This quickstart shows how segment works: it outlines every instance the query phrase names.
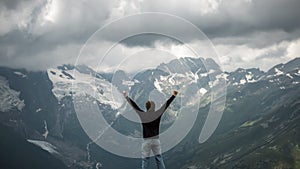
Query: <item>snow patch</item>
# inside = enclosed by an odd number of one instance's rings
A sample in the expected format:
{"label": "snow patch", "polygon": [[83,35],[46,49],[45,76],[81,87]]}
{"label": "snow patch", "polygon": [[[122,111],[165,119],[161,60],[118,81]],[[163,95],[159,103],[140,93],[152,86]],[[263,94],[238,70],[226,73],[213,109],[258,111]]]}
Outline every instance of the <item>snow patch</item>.
{"label": "snow patch", "polygon": [[49,133],[47,126],[47,123],[45,119],[44,121],[44,126],[45,132],[41,135],[43,135],[46,140]]}
{"label": "snow patch", "polygon": [[141,82],[136,79],[134,79],[134,83],[139,83]]}
{"label": "snow patch", "polygon": [[203,73],[199,75],[202,77],[207,77],[208,75],[208,73]]}
{"label": "snow patch", "polygon": [[283,72],[276,68],[275,69],[275,74],[276,72],[275,76],[278,76],[284,74]]}
{"label": "snow patch", "polygon": [[122,85],[129,86],[130,86],[130,87],[134,85],[136,83],[133,81],[128,81],[122,80]]}
{"label": "snow patch", "polygon": [[248,82],[244,79],[241,79],[240,82],[241,85],[243,85],[247,83]]}
{"label": "snow patch", "polygon": [[196,84],[199,78],[198,74],[193,74],[193,77]]}
{"label": "snow patch", "polygon": [[253,78],[253,74],[246,74],[245,76],[247,80],[248,81],[252,79]]}
{"label": "snow patch", "polygon": [[103,165],[99,162],[97,162],[95,166],[97,168],[95,169],[100,169]]}
{"label": "snow patch", "polygon": [[199,92],[201,92],[199,93],[203,95],[206,94],[208,91],[204,88],[200,88]]}
{"label": "snow patch", "polygon": [[240,83],[235,82],[234,84],[233,82],[233,86],[236,86]]}
{"label": "snow patch", "polygon": [[55,146],[45,141],[36,140],[32,140],[28,139],[27,141],[31,143],[36,145],[52,154],[59,154],[57,151]]}
{"label": "snow patch", "polygon": [[168,80],[171,85],[175,85],[175,80],[173,78],[169,78]]}
{"label": "snow patch", "polygon": [[191,72],[186,72],[185,75],[186,73],[186,77],[190,77],[192,80],[192,82],[197,83],[197,82],[199,78],[198,74],[195,73],[195,74]]}
{"label": "snow patch", "polygon": [[227,80],[227,76],[229,76],[225,73],[220,73],[222,74],[217,75],[215,80],[213,81],[209,81],[208,84],[210,88],[211,88],[221,83],[222,85],[224,81],[225,78],[225,82]]}
{"label": "snow patch", "polygon": [[292,79],[293,79],[293,75],[292,77],[289,73],[287,74],[286,75],[286,76]]}
{"label": "snow patch", "polygon": [[154,84],[155,88],[160,92],[162,92],[162,89],[160,85],[158,80],[156,79],[155,78]]}
{"label": "snow patch", "polygon": [[248,72],[250,73],[245,75],[245,76],[248,83],[254,83],[258,81],[254,79],[253,76],[252,72]]}
{"label": "snow patch", "polygon": [[23,78],[27,77],[28,76],[20,72],[16,71],[13,73],[15,74],[22,77]]}
{"label": "snow patch", "polygon": [[[122,94],[117,92],[118,91],[116,87],[106,80],[101,78],[97,78],[92,75],[81,73],[75,69],[76,70],[63,70],[70,75],[75,78],[69,78],[63,74],[61,70],[52,68],[47,70],[48,75],[53,84],[52,92],[56,97],[59,102],[63,97],[68,96],[84,97],[91,96],[97,100],[101,103],[110,105],[114,109],[116,109],[122,105],[124,100],[123,99]],[[114,98],[113,96],[114,93]]]}
{"label": "snow patch", "polygon": [[226,80],[227,81],[228,81],[227,77],[230,75],[226,73],[222,73],[216,76],[217,79],[221,79],[221,78]]}
{"label": "snow patch", "polygon": [[121,112],[117,112],[115,116],[115,118],[116,118],[121,115]]}

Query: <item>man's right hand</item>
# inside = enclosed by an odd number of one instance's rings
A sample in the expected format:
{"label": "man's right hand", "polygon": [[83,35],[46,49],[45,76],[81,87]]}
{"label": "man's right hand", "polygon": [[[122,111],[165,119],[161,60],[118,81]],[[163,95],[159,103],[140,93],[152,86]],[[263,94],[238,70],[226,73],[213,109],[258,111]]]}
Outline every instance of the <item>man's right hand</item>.
{"label": "man's right hand", "polygon": [[178,93],[178,91],[174,90],[173,93],[173,94],[175,97]]}
{"label": "man's right hand", "polygon": [[124,97],[126,97],[126,94],[127,96],[125,89],[123,92]]}

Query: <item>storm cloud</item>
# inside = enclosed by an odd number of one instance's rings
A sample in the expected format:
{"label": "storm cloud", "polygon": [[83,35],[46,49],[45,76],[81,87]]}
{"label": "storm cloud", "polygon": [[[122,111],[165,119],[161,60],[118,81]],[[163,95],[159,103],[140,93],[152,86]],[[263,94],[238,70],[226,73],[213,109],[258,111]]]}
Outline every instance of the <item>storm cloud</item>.
{"label": "storm cloud", "polygon": [[[81,48],[93,33],[103,26],[115,20],[125,16],[147,12],[161,12],[180,17],[192,23],[205,34],[214,44],[220,56],[219,64],[226,70],[233,70],[239,67],[258,67],[265,70],[280,62],[285,62],[300,55],[298,48],[300,44],[300,0],[197,0],[177,1],[167,0],[163,2],[156,0],[133,0],[129,1],[121,0],[100,1],[94,0],[89,1],[55,0],[1,0],[0,5],[0,52],[1,66],[20,68],[26,68],[32,70],[43,70],[55,66],[67,63],[74,63]],[[185,51],[183,46],[174,39],[158,35],[147,34],[132,37],[120,42],[123,51],[136,51],[158,48],[171,49],[175,51]],[[186,36],[189,41],[188,45],[196,47],[202,45],[201,40],[195,38],[192,32],[186,32],[178,27],[167,27],[170,32]],[[149,25],[149,20],[141,20],[140,24],[134,25],[127,23],[118,26],[120,31],[131,29],[142,31],[153,24],[161,24],[155,21]],[[97,39],[97,50],[101,51],[114,44],[116,33],[112,33],[103,38]],[[121,56],[110,62],[118,62],[123,56],[122,52],[114,54]],[[87,57],[85,64],[93,63],[93,58]],[[179,52],[182,56],[189,55],[184,53]]]}

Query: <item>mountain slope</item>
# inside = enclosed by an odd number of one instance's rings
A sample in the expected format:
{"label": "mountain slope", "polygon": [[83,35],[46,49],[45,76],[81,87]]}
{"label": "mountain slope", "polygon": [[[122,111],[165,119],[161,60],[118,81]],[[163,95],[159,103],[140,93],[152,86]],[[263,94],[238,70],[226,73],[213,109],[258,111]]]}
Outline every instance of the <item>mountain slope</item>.
{"label": "mountain slope", "polygon": [[2,169],[32,169],[36,168],[36,169],[40,168],[47,169],[67,169],[67,167],[59,160],[46,151],[41,149],[33,144],[28,142],[17,133],[12,130],[11,128],[4,126],[0,123],[0,131],[1,135],[0,144],[0,165]]}
{"label": "mountain slope", "polygon": [[[233,85],[237,83],[229,83],[229,89],[227,95],[226,107],[220,124],[214,136],[204,144],[198,145],[194,145],[193,151],[186,152],[186,154],[190,154],[189,159],[184,162],[189,164],[183,165],[171,160],[168,162],[174,162],[174,168],[191,168],[195,169],[200,168],[222,168],[226,169],[231,168],[260,168],[264,169],[273,168],[299,168],[299,153],[300,135],[299,131],[300,125],[300,98],[298,94],[300,91],[300,78],[299,69],[294,62],[298,62],[298,59],[290,61],[286,64],[282,64],[278,67],[285,67],[286,70],[281,69],[276,71],[271,70],[266,73],[262,73],[256,82]],[[233,77],[237,79],[243,74],[238,74],[238,77]],[[246,72],[240,69],[236,72]],[[288,67],[293,64],[296,67]]]}

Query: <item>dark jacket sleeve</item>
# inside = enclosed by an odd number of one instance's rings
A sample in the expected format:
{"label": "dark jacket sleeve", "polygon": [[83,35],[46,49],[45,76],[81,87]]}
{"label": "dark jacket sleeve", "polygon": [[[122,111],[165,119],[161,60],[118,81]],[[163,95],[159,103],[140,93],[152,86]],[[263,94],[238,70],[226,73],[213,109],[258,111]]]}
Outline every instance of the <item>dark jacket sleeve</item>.
{"label": "dark jacket sleeve", "polygon": [[158,111],[158,112],[163,113],[169,106],[175,98],[175,97],[173,94],[166,102]]}
{"label": "dark jacket sleeve", "polygon": [[135,111],[144,112],[144,111],[140,109],[136,103],[130,98],[127,96],[125,97],[128,102],[133,108]]}

